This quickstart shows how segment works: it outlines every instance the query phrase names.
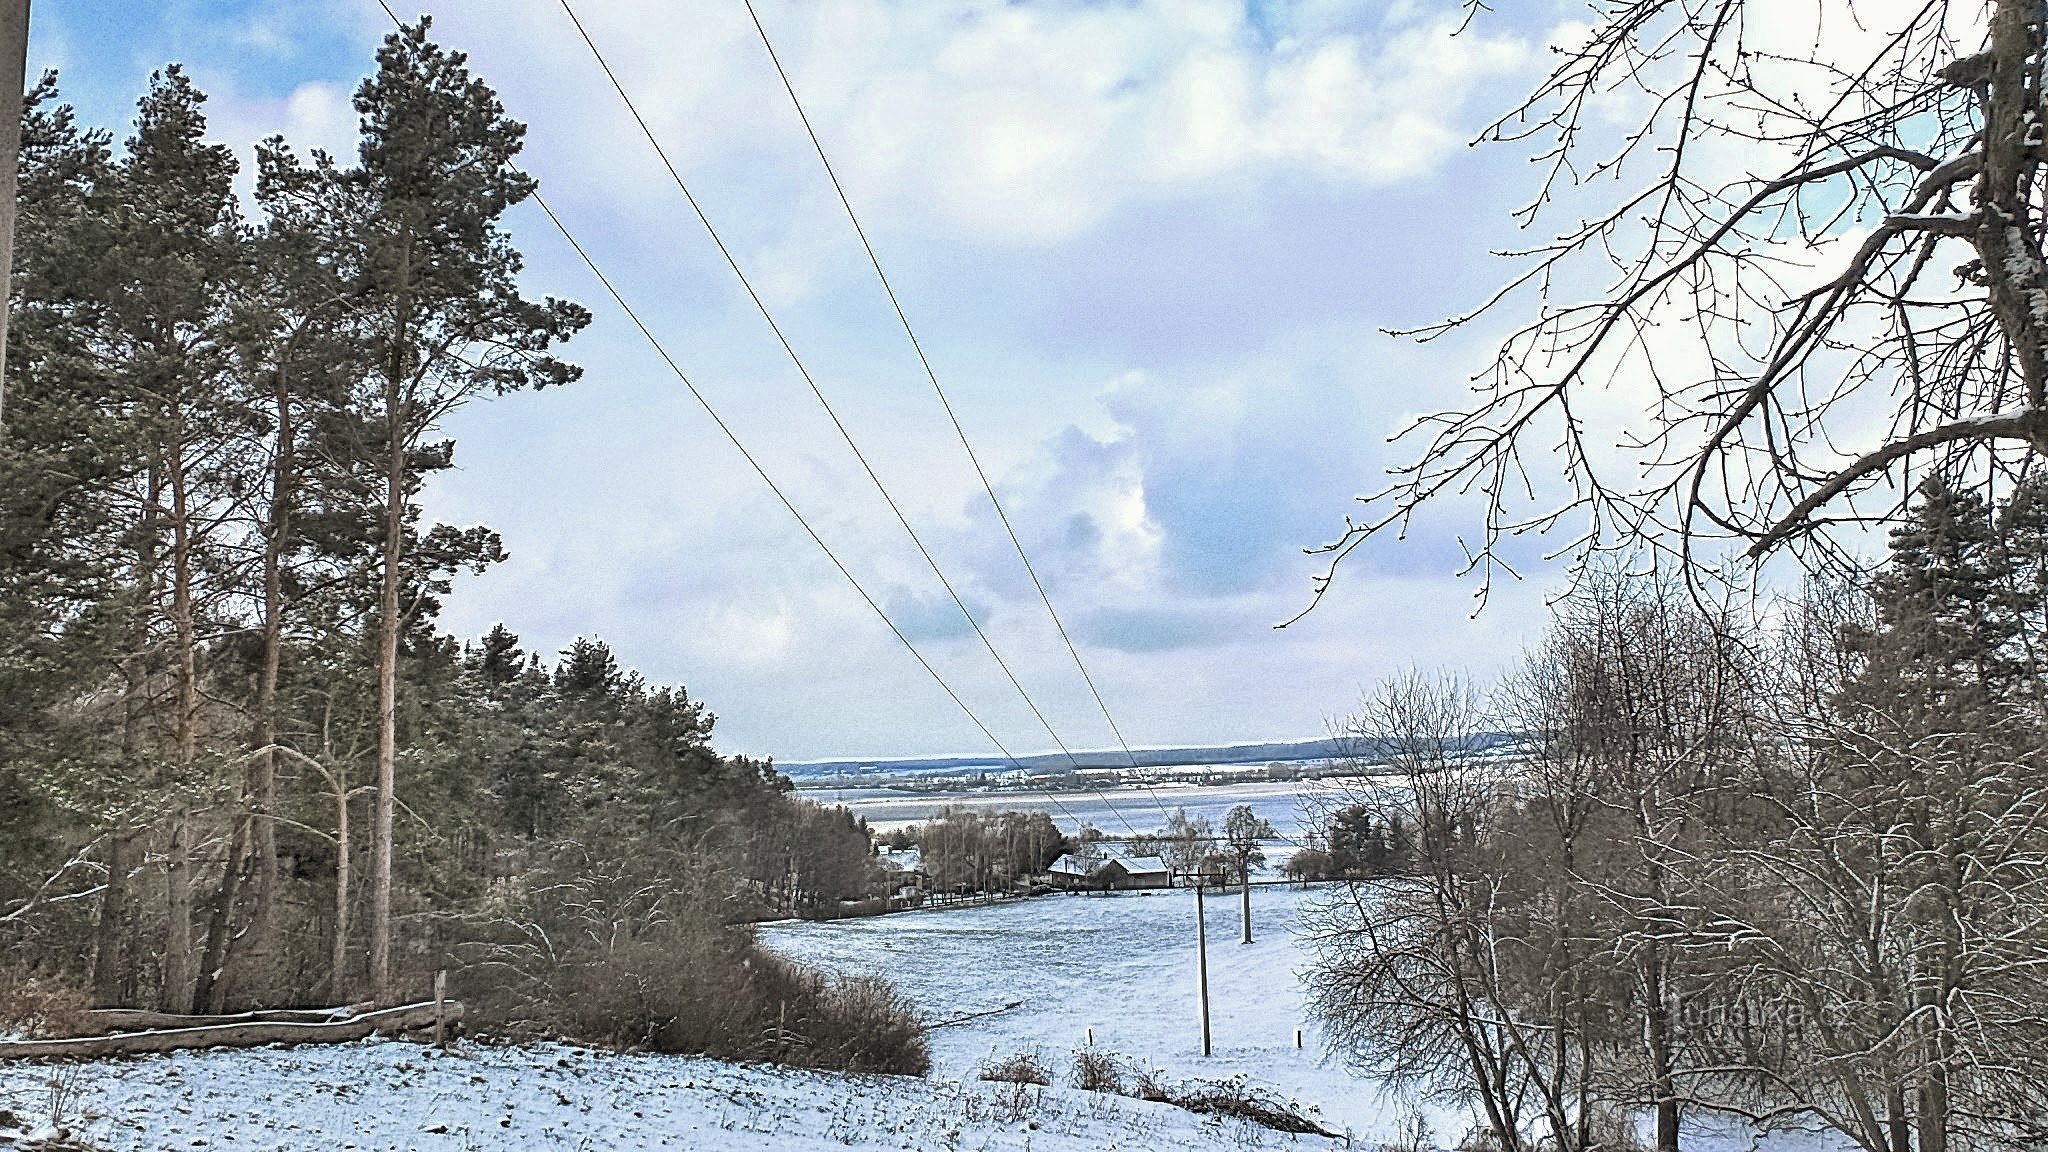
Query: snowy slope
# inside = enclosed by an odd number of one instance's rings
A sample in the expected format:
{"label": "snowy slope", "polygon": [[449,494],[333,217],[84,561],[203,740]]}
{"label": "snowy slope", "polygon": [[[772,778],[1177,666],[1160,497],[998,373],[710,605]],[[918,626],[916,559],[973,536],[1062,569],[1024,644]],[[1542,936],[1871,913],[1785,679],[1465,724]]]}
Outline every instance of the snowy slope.
{"label": "snowy slope", "polygon": [[[1201,1056],[1196,987],[1194,898],[1188,889],[1100,896],[1049,896],[1013,904],[832,922],[764,924],[762,940],[782,952],[833,970],[884,974],[933,1021],[970,1019],[932,1031],[934,1077],[969,1078],[986,1059],[1035,1048],[1062,1074],[1092,1027],[1095,1044],[1182,1079],[1241,1078],[1296,1102],[1328,1128],[1350,1132],[1364,1149],[1400,1139],[1409,1116],[1420,1112],[1442,1145],[1454,1146],[1478,1119],[1470,1109],[1439,1102],[1404,1100],[1370,1077],[1357,1075],[1325,1050],[1323,1033],[1308,1012],[1300,975],[1313,959],[1300,933],[1304,911],[1332,891],[1273,887],[1253,890],[1254,944],[1240,945],[1238,897],[1232,893],[1207,900],[1213,1056]],[[1696,1152],[1847,1152],[1840,1138],[1792,1132],[1759,1135],[1733,1124],[1696,1116],[1689,1124],[1687,1148]],[[1303,1029],[1304,1047],[1295,1048],[1296,1028]]]}
{"label": "snowy slope", "polygon": [[[846,1077],[677,1057],[619,1055],[558,1046],[467,1049],[448,1056],[409,1043],[360,1044],[182,1054],[75,1066],[79,1101],[68,1111],[77,1134],[109,1152],[149,1149],[417,1149],[427,1152],[491,1149],[705,1150],[709,1152],[823,1152],[828,1149],[921,1149],[999,1152],[1341,1147],[1341,1141],[1283,1135],[1237,1122],[1205,1119],[1170,1106],[1070,1090],[938,1082],[896,1077]],[[48,1119],[48,1079],[58,1067],[0,1066],[0,1105],[33,1126]],[[0,1128],[0,1149],[12,1147],[19,1133]]]}
{"label": "snowy slope", "polygon": [[[1189,889],[1096,896],[1051,896],[1014,904],[823,923],[781,923],[763,926],[762,940],[779,951],[833,970],[884,974],[932,1020],[955,1019],[1022,1001],[1020,1007],[933,1031],[934,1076],[969,1078],[985,1059],[1036,1047],[1063,1073],[1092,1028],[1096,1045],[1181,1078],[1221,1079],[1239,1076],[1312,1107],[1325,1125],[1377,1142],[1396,1139],[1408,1106],[1328,1057],[1297,976],[1310,960],[1297,933],[1302,905],[1318,894],[1290,888],[1260,888],[1253,891],[1254,945],[1241,945],[1238,896],[1211,896],[1207,903],[1213,1056],[1201,1056],[1196,974],[1194,897]],[[1448,1109],[1424,1109],[1449,1144],[1470,1125],[1470,1116]],[[1304,1030],[1304,1047],[1295,1049],[1296,1028]]]}

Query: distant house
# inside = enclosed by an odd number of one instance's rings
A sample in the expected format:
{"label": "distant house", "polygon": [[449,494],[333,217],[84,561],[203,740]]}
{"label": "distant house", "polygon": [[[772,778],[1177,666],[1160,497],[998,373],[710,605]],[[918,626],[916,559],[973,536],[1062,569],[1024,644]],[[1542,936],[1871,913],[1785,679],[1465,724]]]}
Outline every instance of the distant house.
{"label": "distant house", "polygon": [[1099,861],[1070,854],[1062,854],[1049,867],[1046,876],[1047,882],[1053,886],[1073,890],[1087,887],[1087,881]]}
{"label": "distant house", "polygon": [[904,849],[881,848],[878,852],[875,860],[890,884],[891,899],[913,903],[921,902],[928,885],[928,877],[923,869],[921,849],[913,847]]}
{"label": "distant house", "polygon": [[1172,873],[1166,863],[1158,857],[1138,857],[1117,853],[1110,853],[1098,858],[1087,858],[1068,854],[1060,856],[1047,871],[1046,880],[1052,886],[1075,891],[1100,891],[1168,888],[1172,886]]}

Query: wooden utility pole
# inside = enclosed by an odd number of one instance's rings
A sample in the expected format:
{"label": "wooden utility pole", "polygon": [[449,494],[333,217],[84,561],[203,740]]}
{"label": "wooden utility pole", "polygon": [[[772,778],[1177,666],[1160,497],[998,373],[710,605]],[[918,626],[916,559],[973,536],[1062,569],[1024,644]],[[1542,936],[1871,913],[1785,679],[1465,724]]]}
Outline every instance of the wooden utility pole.
{"label": "wooden utility pole", "polygon": [[1250,882],[1247,874],[1242,886],[1241,920],[1242,932],[1241,944],[1253,944],[1250,890]]}
{"label": "wooden utility pole", "polygon": [[4,414],[6,379],[7,314],[11,309],[11,280],[17,212],[17,194],[23,96],[25,91],[30,0],[0,0],[0,93],[12,94],[0,100],[0,152],[0,290],[7,294],[0,301],[0,435],[4,435]]}
{"label": "wooden utility pole", "polygon": [[1210,1006],[1206,954],[1206,926],[1204,904],[1204,885],[1198,881],[1196,889],[1198,984],[1202,1055],[1206,1058],[1212,1054],[1212,1043],[1210,1021]]}

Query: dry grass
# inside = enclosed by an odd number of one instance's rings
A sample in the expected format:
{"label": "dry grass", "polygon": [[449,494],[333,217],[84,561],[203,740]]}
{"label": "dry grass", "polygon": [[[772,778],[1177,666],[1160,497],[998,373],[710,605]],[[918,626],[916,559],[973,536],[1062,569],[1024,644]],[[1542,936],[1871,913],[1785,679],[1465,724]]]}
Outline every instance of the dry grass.
{"label": "dry grass", "polygon": [[85,1031],[89,1001],[82,990],[63,980],[45,976],[34,976],[15,968],[0,968],[0,1031],[13,1032],[30,1039],[57,1038],[77,1035]]}
{"label": "dry grass", "polygon": [[1035,1050],[1025,1050],[1000,1059],[992,1058],[983,1064],[978,1074],[980,1080],[1003,1083],[1048,1086],[1051,1082],[1051,1074],[1039,1052]]}

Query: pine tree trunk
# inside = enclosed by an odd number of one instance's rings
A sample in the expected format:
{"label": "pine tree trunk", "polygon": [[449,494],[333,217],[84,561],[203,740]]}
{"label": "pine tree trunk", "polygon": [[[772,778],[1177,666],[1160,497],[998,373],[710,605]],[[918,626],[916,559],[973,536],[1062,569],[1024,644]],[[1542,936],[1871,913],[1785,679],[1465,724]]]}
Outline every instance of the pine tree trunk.
{"label": "pine tree trunk", "polygon": [[399,430],[400,417],[395,408],[390,412],[391,428],[385,480],[386,489],[377,664],[378,749],[372,833],[372,875],[369,974],[371,995],[382,1005],[392,996],[390,959],[396,739],[396,676],[401,626],[400,613],[404,491],[402,435]]}
{"label": "pine tree trunk", "polygon": [[[146,469],[136,555],[135,602],[122,671],[124,680],[121,762],[133,773],[141,764],[150,675],[143,658],[149,644],[146,606],[155,602],[159,486],[156,468]],[[117,1006],[125,1002],[132,987],[125,946],[131,848],[139,832],[130,813],[117,815],[109,835],[108,877],[95,930],[93,993],[97,1006]]]}
{"label": "pine tree trunk", "polygon": [[330,960],[330,992],[337,1003],[352,999],[353,983],[349,978],[348,955],[351,928],[351,908],[352,854],[348,788],[346,776],[338,776],[335,782],[336,810],[336,848],[334,908],[334,929]]}
{"label": "pine tree trunk", "polygon": [[[264,529],[262,639],[250,757],[245,774],[243,827],[237,829],[239,841],[245,828],[247,885],[253,905],[245,933],[229,941],[219,961],[227,970],[218,985],[223,995],[234,971],[246,963],[265,961],[269,957],[274,924],[277,863],[275,801],[278,684],[281,668],[284,611],[282,573],[289,532],[296,441],[287,370],[281,365],[274,374],[275,438],[272,450],[270,496]],[[227,914],[221,928],[232,935],[240,893],[241,872],[233,867],[224,875],[220,901]],[[244,860],[240,843],[230,860]]]}
{"label": "pine tree trunk", "polygon": [[166,919],[165,944],[159,1005],[162,1011],[181,1013],[190,1012],[195,971],[193,950],[190,821],[187,812],[181,804],[170,818],[166,855]]}
{"label": "pine tree trunk", "polygon": [[[172,439],[166,455],[170,497],[172,595],[170,612],[175,648],[173,664],[175,703],[172,730],[178,774],[172,789],[181,796],[191,785],[197,759],[198,690],[197,685],[197,646],[193,584],[193,541],[181,416],[174,418]],[[190,1012],[195,983],[192,913],[193,833],[189,808],[180,797],[172,816],[167,852],[167,917],[162,1002],[168,1011]]]}
{"label": "pine tree trunk", "polygon": [[108,833],[107,876],[94,933],[94,946],[91,978],[92,1002],[97,1007],[120,1006],[125,997],[125,971],[123,947],[128,885],[127,878],[130,843],[126,830],[117,826]]}
{"label": "pine tree trunk", "polygon": [[405,382],[410,353],[411,304],[410,283],[410,228],[401,225],[393,337],[384,383],[385,452],[384,473],[385,490],[377,668],[378,757],[372,830],[372,899],[369,968],[371,993],[379,1003],[391,1003],[391,920],[396,748],[396,674],[402,629],[401,605],[407,466],[411,416]]}
{"label": "pine tree trunk", "polygon": [[250,822],[245,811],[234,822],[221,883],[208,903],[207,924],[194,993],[191,998],[196,1013],[223,1013],[233,975],[230,962],[234,913],[247,863],[247,836]]}

